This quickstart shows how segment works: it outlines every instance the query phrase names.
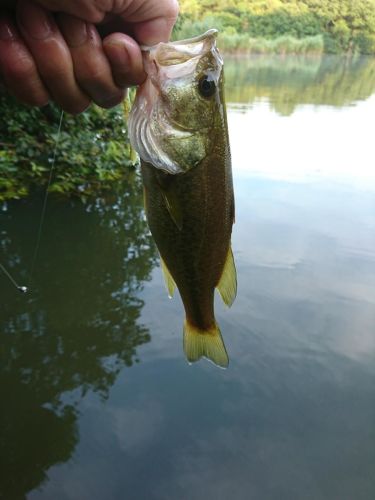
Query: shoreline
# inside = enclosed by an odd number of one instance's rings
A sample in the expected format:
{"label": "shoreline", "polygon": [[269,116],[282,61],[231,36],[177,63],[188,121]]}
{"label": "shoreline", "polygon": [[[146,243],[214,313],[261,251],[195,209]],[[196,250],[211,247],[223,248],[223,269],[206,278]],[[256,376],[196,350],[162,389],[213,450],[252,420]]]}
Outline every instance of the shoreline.
{"label": "shoreline", "polygon": [[233,58],[243,59],[249,57],[258,58],[265,57],[275,57],[280,58],[292,56],[295,57],[299,57],[320,58],[324,57],[329,58],[341,57],[346,59],[363,58],[375,59],[375,54],[365,54],[349,52],[334,53],[326,52],[303,52],[305,53],[289,51],[291,52],[273,52],[263,53],[248,51],[231,51],[220,47],[220,43],[218,45],[220,52],[224,57],[229,56]]}

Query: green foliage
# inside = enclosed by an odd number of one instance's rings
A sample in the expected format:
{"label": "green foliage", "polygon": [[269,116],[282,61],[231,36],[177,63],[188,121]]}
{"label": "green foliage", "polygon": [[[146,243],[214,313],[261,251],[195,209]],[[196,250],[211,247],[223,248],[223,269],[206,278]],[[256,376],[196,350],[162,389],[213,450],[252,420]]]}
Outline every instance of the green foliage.
{"label": "green foliage", "polygon": [[127,130],[121,107],[107,110],[94,106],[79,116],[64,115],[60,136],[57,134],[61,111],[52,105],[42,109],[32,109],[21,106],[8,96],[0,96],[0,112],[2,118],[0,124],[0,199],[17,198],[27,195],[30,191],[47,183],[57,141],[55,168],[50,190],[64,195],[77,194],[84,196],[108,188],[112,182],[121,179],[135,160],[132,158],[127,136]]}
{"label": "green foliage", "polygon": [[[180,0],[181,10],[181,17],[175,32],[176,38],[183,38],[187,35],[196,34],[206,27],[217,27],[223,34],[222,48],[228,51],[249,50],[259,52],[289,51],[299,53],[309,50],[313,52],[323,51],[330,53],[340,53],[344,52],[368,54],[375,54],[375,0],[284,0],[245,0],[241,1],[229,0]],[[265,40],[275,40],[280,40],[269,49]],[[294,40],[310,39],[300,47]],[[253,39],[260,40],[257,44]],[[260,51],[258,45],[262,46]]]}

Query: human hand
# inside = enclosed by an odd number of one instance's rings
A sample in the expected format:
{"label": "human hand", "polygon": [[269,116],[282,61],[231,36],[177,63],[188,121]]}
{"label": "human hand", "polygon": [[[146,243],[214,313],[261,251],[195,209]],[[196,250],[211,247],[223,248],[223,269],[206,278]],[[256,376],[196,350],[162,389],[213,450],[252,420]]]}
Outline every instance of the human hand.
{"label": "human hand", "polygon": [[[151,45],[169,39],[178,11],[177,0],[12,0],[0,0],[0,82],[21,102],[34,106],[42,106],[53,100],[65,111],[74,114],[84,111],[92,101],[104,108],[109,108],[122,101],[125,87],[142,83],[145,78],[139,44]],[[5,9],[5,4],[12,8]]]}

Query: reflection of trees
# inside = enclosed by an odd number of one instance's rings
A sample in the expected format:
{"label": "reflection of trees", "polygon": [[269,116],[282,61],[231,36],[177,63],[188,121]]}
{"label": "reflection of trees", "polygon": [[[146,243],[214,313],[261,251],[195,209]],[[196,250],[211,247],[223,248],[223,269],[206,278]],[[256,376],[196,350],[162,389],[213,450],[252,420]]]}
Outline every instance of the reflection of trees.
{"label": "reflection of trees", "polygon": [[[0,498],[21,498],[45,479],[47,469],[55,463],[68,460],[78,440],[76,403],[90,389],[105,398],[123,365],[130,366],[136,360],[136,347],[150,340],[148,331],[138,323],[143,302],[136,294],[141,290],[143,281],[148,279],[154,263],[155,252],[142,213],[138,182],[133,182],[122,192],[107,201],[99,199],[90,204],[49,202],[41,246],[35,272],[34,293],[20,296],[1,275],[0,282],[0,318],[1,322],[0,381],[2,408],[0,419]],[[34,241],[41,202],[33,204],[29,201],[12,204],[0,218],[3,262],[19,276],[20,269],[28,266]]]}
{"label": "reflection of trees", "polygon": [[245,59],[228,58],[225,63],[226,81],[226,97],[228,102],[243,103],[251,103],[262,98],[268,99],[277,112],[283,115],[290,115],[299,104],[331,105],[340,107],[357,101],[366,99],[375,92],[375,59],[368,57],[347,58],[331,56],[319,57],[276,56],[272,57],[253,56]]}

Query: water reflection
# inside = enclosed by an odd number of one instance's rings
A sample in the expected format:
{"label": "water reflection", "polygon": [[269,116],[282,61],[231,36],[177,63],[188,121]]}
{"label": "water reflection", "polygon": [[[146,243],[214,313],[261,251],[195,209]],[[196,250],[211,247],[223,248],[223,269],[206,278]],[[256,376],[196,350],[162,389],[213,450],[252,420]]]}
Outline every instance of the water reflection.
{"label": "water reflection", "polygon": [[304,104],[342,106],[348,105],[357,101],[366,99],[375,92],[375,59],[370,57],[349,58],[328,56],[318,57],[277,56],[271,57],[254,56],[246,59],[238,58],[227,58],[225,62],[227,103],[235,103],[237,108],[242,109],[257,101],[266,100],[270,102],[271,108],[281,115],[286,116],[291,115],[298,105]]}
{"label": "water reflection", "polygon": [[[131,184],[123,192],[85,207],[78,203],[50,202],[34,282],[34,294],[23,296],[11,288],[4,276],[0,277],[1,358],[0,497],[33,499],[90,500],[134,498],[157,500],[169,498],[202,500],[251,499],[371,500],[375,498],[374,468],[375,298],[375,176],[373,166],[373,123],[375,96],[360,101],[373,87],[373,70],[351,66],[365,81],[352,81],[342,107],[332,105],[332,89],[328,84],[325,105],[301,104],[302,89],[312,84],[323,62],[300,65],[299,58],[288,69],[276,67],[275,58],[265,58],[256,64],[274,69],[259,87],[270,93],[252,98],[245,87],[242,101],[228,108],[233,157],[237,212],[233,243],[239,278],[239,294],[229,313],[217,300],[218,319],[225,335],[232,363],[228,370],[218,370],[207,362],[188,367],[181,352],[181,301],[167,301],[160,269],[154,268],[155,257],[142,214],[139,186]],[[17,279],[25,284],[41,205],[28,201],[10,205],[0,216],[1,254]],[[278,90],[273,80],[278,74],[296,106],[291,116],[282,115],[271,106]],[[239,82],[229,70],[228,88],[238,88]],[[129,370],[121,368],[136,362],[141,346],[142,361]],[[333,68],[348,63],[340,58],[330,60]],[[335,77],[338,87],[346,70],[342,68]],[[352,88],[368,89],[354,96]],[[247,72],[245,63],[235,70]]]}
{"label": "water reflection", "polygon": [[229,58],[226,62],[227,99],[229,112],[229,127],[232,151],[232,163],[235,171],[241,171],[241,175],[257,175],[286,180],[303,181],[325,178],[371,189],[375,189],[375,176],[373,146],[373,118],[375,111],[375,58],[361,58],[347,59],[339,57],[305,58],[287,56],[266,58],[254,57],[241,61]]}
{"label": "water reflection", "polygon": [[[32,293],[20,296],[1,275],[0,286],[1,353],[0,368],[1,405],[0,426],[2,435],[0,443],[0,498],[19,498],[42,483],[51,465],[70,459],[78,440],[77,421],[77,404],[88,391],[93,391],[105,398],[121,369],[137,361],[137,347],[150,341],[149,331],[139,322],[143,303],[139,297],[144,281],[149,279],[155,260],[155,250],[148,233],[142,210],[141,190],[138,180],[128,181],[125,192],[114,193],[111,200],[97,199],[94,203],[84,206],[78,202],[69,203],[56,201],[49,203],[41,247],[39,252]],[[8,268],[25,280],[24,270],[29,267],[40,209],[40,200],[28,201],[10,204],[1,214],[2,258]]]}

